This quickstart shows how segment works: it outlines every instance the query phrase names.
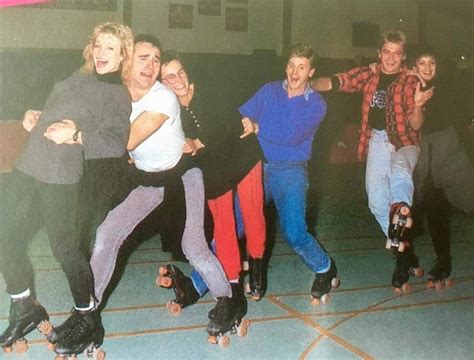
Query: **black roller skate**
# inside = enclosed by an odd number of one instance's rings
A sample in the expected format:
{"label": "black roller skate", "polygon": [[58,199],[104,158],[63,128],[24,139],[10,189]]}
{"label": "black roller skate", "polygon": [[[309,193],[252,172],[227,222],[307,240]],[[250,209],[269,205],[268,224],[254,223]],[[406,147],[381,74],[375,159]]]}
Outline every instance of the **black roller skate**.
{"label": "black roller skate", "polygon": [[55,351],[57,355],[56,359],[75,358],[76,355],[86,352],[87,357],[97,359],[105,359],[105,351],[97,349],[102,345],[104,334],[104,329],[102,325],[99,313],[95,310],[83,311],[74,310],[71,316],[64,325],[63,330],[63,337],[59,339],[56,345]]}
{"label": "black roller skate", "polygon": [[338,288],[340,284],[340,280],[337,276],[337,268],[334,259],[330,258],[331,263],[330,268],[326,273],[316,273],[315,279],[313,283],[311,291],[313,304],[328,303],[330,300],[330,295],[329,293],[332,287]]}
{"label": "black roller skate", "polygon": [[396,267],[392,276],[392,283],[394,290],[396,294],[400,294],[403,292],[408,292],[412,289],[408,281],[410,276],[414,276],[419,277],[423,276],[424,272],[422,268],[420,268],[418,258],[415,254],[413,244],[412,246],[407,247],[403,253],[393,250],[396,258]]}
{"label": "black roller skate", "polygon": [[208,340],[210,344],[218,344],[223,347],[227,346],[230,341],[229,337],[225,335],[229,331],[233,334],[237,333],[237,335],[242,337],[246,336],[250,322],[249,320],[243,318],[247,312],[247,300],[243,291],[242,285],[238,283],[231,283],[232,291],[232,297],[223,297],[217,298],[217,304],[209,313],[209,317],[210,321],[207,328],[207,331],[209,335]]}
{"label": "black roller skate", "polygon": [[200,295],[196,290],[191,279],[183,274],[177,266],[172,265],[168,265],[165,267],[161,267],[159,271],[160,274],[156,280],[157,285],[168,288],[172,287],[176,297],[175,299],[168,302],[167,307],[171,313],[177,315],[181,313],[182,308],[195,304],[200,299]]}
{"label": "black roller skate", "polygon": [[431,268],[427,275],[428,279],[427,288],[434,288],[439,291],[445,286],[448,287],[453,287],[453,281],[449,277],[451,273],[452,269],[451,262],[451,256],[445,257],[439,257],[434,260]]}
{"label": "black roller skate", "polygon": [[411,228],[413,223],[411,215],[411,210],[409,205],[403,202],[392,204],[390,212],[390,222],[388,232],[388,238],[386,244],[386,249],[396,249],[400,252],[403,252],[405,248],[405,241],[407,229]]}
{"label": "black roller skate", "polygon": [[258,301],[263,297],[266,291],[267,286],[267,282],[265,265],[265,261],[262,259],[255,259],[249,256],[248,260],[249,282],[246,290],[247,294],[250,294],[253,300]]}
{"label": "black roller skate", "polygon": [[11,300],[9,318],[9,324],[7,328],[0,336],[0,344],[5,352],[11,352],[14,350],[19,353],[27,351],[28,347],[27,342],[24,338],[24,336],[43,325],[49,324],[49,317],[46,311],[36,300],[29,296],[25,298],[19,299]]}

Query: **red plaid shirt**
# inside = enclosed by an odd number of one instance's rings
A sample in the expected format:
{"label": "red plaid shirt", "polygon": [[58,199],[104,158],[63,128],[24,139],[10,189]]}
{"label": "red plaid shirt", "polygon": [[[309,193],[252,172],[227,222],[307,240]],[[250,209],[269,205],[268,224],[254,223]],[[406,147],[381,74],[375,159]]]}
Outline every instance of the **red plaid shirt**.
{"label": "red plaid shirt", "polygon": [[[420,135],[419,131],[415,131],[410,125],[408,118],[414,109],[414,96],[417,80],[415,76],[407,76],[406,70],[405,66],[400,73],[400,75],[388,88],[387,94],[386,117],[386,129],[389,140],[397,150],[403,146],[412,145],[419,145]],[[371,134],[371,129],[368,123],[371,99],[377,88],[381,70],[379,64],[375,73],[368,67],[361,67],[355,68],[343,73],[336,74],[341,84],[339,90],[345,92],[363,92],[361,133],[358,148],[358,157],[362,160],[365,156],[367,152],[368,144]]]}

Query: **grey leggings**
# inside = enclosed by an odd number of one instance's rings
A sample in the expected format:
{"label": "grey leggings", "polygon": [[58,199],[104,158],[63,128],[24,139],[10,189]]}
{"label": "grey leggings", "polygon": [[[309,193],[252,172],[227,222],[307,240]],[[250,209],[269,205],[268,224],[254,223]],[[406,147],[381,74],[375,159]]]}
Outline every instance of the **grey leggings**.
{"label": "grey leggings", "polygon": [[[94,248],[91,260],[91,265],[95,281],[95,295],[101,303],[103,294],[112,276],[120,248],[134,228],[149,214],[160,205],[164,197],[164,187],[149,187],[139,186],[133,190],[123,202],[109,212],[102,224],[98,228]],[[210,291],[214,297],[231,296],[231,288],[221,265],[215,256],[209,249],[205,239],[203,227],[204,207],[204,188],[201,169],[194,168],[187,171],[182,177],[185,192],[186,208],[186,220],[182,243],[183,252],[190,263],[201,275],[208,286]]]}

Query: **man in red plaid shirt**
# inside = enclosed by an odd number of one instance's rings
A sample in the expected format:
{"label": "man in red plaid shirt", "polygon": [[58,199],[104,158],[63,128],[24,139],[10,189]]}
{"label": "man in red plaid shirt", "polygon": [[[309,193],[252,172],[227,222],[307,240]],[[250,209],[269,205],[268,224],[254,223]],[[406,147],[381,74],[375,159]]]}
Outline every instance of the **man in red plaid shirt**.
{"label": "man in red plaid shirt", "polygon": [[419,154],[419,131],[424,119],[422,106],[430,96],[430,92],[421,92],[418,80],[413,76],[409,76],[403,63],[406,57],[405,49],[406,37],[401,31],[390,31],[382,35],[378,52],[380,63],[376,65],[375,70],[369,67],[358,67],[331,77],[315,79],[310,86],[317,91],[327,91],[334,89],[345,92],[363,92],[361,136],[358,147],[358,154],[360,161],[367,155],[366,174],[366,187],[370,209],[387,237],[387,248],[397,248],[397,265],[391,282],[397,290],[408,290],[408,274],[419,266],[412,246],[405,246],[404,237],[405,228],[411,226],[410,209],[413,197],[413,181],[412,176]]}

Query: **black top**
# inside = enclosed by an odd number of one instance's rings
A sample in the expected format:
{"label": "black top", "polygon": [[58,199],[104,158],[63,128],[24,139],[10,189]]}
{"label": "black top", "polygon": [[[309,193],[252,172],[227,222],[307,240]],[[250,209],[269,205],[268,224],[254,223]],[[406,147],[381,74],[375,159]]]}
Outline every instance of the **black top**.
{"label": "black top", "polygon": [[371,106],[369,113],[369,123],[370,127],[378,130],[382,130],[386,129],[386,112],[387,90],[390,85],[399,75],[398,73],[394,74],[385,74],[381,72],[379,81],[377,85],[377,88],[372,97]]}
{"label": "black top", "polygon": [[439,131],[449,127],[453,124],[453,119],[456,115],[454,94],[452,94],[447,86],[439,82],[433,82],[428,84],[421,90],[425,90],[434,86],[434,90],[432,98],[425,104],[424,111],[425,119],[422,128],[422,134],[430,134],[436,131]]}
{"label": "black top", "polygon": [[203,171],[206,194],[206,198],[213,199],[234,188],[263,157],[257,138],[253,135],[243,139],[238,138],[243,130],[240,120],[241,118],[237,110],[226,108],[222,102],[215,104],[211,96],[201,97],[196,92],[193,97],[191,105],[181,107],[181,115],[185,137],[194,139],[199,138],[205,147],[199,150],[194,159]]}

